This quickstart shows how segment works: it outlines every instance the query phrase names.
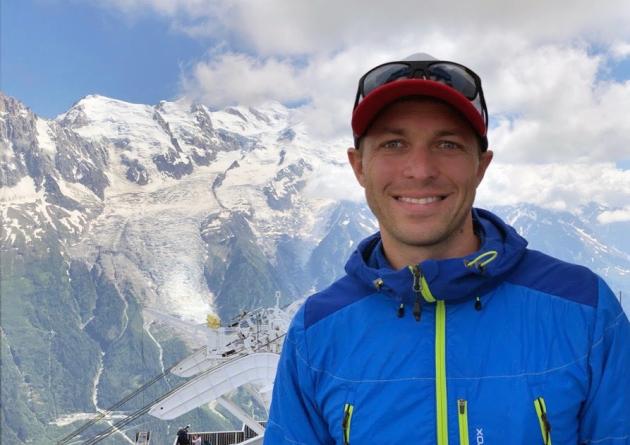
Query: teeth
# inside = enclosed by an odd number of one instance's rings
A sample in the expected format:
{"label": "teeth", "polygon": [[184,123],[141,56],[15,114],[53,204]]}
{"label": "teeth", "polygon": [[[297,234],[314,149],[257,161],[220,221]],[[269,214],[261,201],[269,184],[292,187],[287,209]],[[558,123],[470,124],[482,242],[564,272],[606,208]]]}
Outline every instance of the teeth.
{"label": "teeth", "polygon": [[409,203],[426,205],[440,200],[442,198],[438,197],[417,198],[405,197],[399,197],[398,199],[401,201]]}

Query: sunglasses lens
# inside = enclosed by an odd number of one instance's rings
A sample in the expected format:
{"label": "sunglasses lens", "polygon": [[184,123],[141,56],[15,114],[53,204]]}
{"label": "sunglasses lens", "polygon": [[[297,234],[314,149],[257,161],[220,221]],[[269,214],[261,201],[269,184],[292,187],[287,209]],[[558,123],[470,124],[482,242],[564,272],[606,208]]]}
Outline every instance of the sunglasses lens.
{"label": "sunglasses lens", "polygon": [[445,84],[453,88],[465,96],[467,99],[472,100],[477,96],[477,87],[474,77],[463,68],[459,66],[447,63],[437,63],[430,65],[427,71],[429,79],[438,82]]}
{"label": "sunglasses lens", "polygon": [[409,65],[400,63],[391,63],[376,68],[365,75],[363,82],[363,98],[378,87],[385,84],[400,78],[406,78],[411,77],[412,71]]}

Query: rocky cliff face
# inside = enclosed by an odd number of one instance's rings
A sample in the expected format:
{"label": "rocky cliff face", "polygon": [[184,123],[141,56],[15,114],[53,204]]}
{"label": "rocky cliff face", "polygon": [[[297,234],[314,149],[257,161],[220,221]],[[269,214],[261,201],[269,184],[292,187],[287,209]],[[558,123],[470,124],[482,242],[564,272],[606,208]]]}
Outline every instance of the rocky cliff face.
{"label": "rocky cliff face", "polygon": [[[342,273],[346,258],[358,241],[377,228],[366,205],[349,200],[342,190],[327,191],[322,178],[332,171],[346,172],[344,145],[310,139],[290,111],[277,103],[258,108],[234,107],[219,111],[181,102],[163,102],[155,106],[131,104],[99,96],[86,97],[54,121],[41,119],[15,99],[0,94],[0,261],[2,365],[2,443],[51,443],[81,425],[75,421],[110,406],[140,384],[151,379],[199,344],[186,328],[215,312],[225,321],[243,310],[274,304],[277,290],[286,304],[328,284]],[[630,262],[627,249],[613,241],[628,227],[598,226],[596,206],[576,215],[523,206],[497,209],[537,246],[573,262],[582,262],[608,277],[617,290],[629,290]],[[190,423],[204,429],[231,429],[233,420],[207,408],[173,424],[147,420],[141,428],[156,431],[154,443],[166,443],[177,424]],[[173,381],[166,381],[120,410],[129,412],[163,393]]]}
{"label": "rocky cliff face", "polygon": [[[2,439],[9,443],[52,442],[80,423],[67,423],[111,405],[132,389],[157,374],[196,345],[183,326],[202,322],[210,312],[226,320],[245,309],[275,304],[275,292],[280,290],[285,304],[314,289],[319,281],[330,280],[341,273],[339,254],[346,255],[354,241],[375,228],[363,207],[347,215],[362,218],[361,230],[344,240],[345,252],[314,253],[321,238],[341,227],[333,217],[337,209],[349,205],[337,200],[307,196],[305,187],[327,165],[341,162],[328,146],[313,151],[298,125],[292,126],[290,111],[274,103],[263,109],[233,108],[214,113],[199,105],[163,102],[156,106],[136,105],[97,96],[86,97],[54,121],[42,120],[15,99],[0,95],[0,175],[3,230],[1,239],[2,271]],[[230,429],[230,420],[213,411],[195,415],[204,428]],[[152,390],[154,397],[166,390],[166,384]],[[167,425],[154,426],[168,438]],[[182,322],[173,326],[160,313]],[[138,408],[137,401],[124,409]]]}

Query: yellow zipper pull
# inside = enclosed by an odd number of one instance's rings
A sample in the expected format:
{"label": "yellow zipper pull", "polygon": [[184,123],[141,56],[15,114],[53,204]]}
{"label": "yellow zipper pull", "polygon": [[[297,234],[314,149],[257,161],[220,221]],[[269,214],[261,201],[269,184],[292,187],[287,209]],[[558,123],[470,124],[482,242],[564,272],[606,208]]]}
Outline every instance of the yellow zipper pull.
{"label": "yellow zipper pull", "polygon": [[344,415],[342,423],[343,437],[343,441],[344,445],[350,445],[350,431],[353,408],[354,408],[352,404],[344,404]]}
{"label": "yellow zipper pull", "polygon": [[459,429],[460,445],[469,445],[468,419],[467,408],[467,401],[463,399],[460,399],[457,401],[458,405],[458,419]]}
{"label": "yellow zipper pull", "polygon": [[540,426],[544,445],[552,445],[551,438],[551,425],[548,418],[547,413],[545,402],[542,396],[535,399],[534,403]]}

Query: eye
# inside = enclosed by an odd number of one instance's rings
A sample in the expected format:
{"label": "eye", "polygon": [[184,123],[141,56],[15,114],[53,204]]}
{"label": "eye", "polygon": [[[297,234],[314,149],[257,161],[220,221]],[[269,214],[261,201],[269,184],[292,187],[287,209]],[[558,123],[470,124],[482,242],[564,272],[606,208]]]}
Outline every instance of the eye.
{"label": "eye", "polygon": [[402,140],[398,139],[393,139],[395,140],[388,140],[384,141],[381,145],[381,147],[386,149],[393,150],[399,149],[403,147],[404,145]]}
{"label": "eye", "polygon": [[449,151],[456,150],[460,150],[465,149],[463,145],[457,142],[450,140],[441,140],[437,143],[437,147],[444,150]]}

